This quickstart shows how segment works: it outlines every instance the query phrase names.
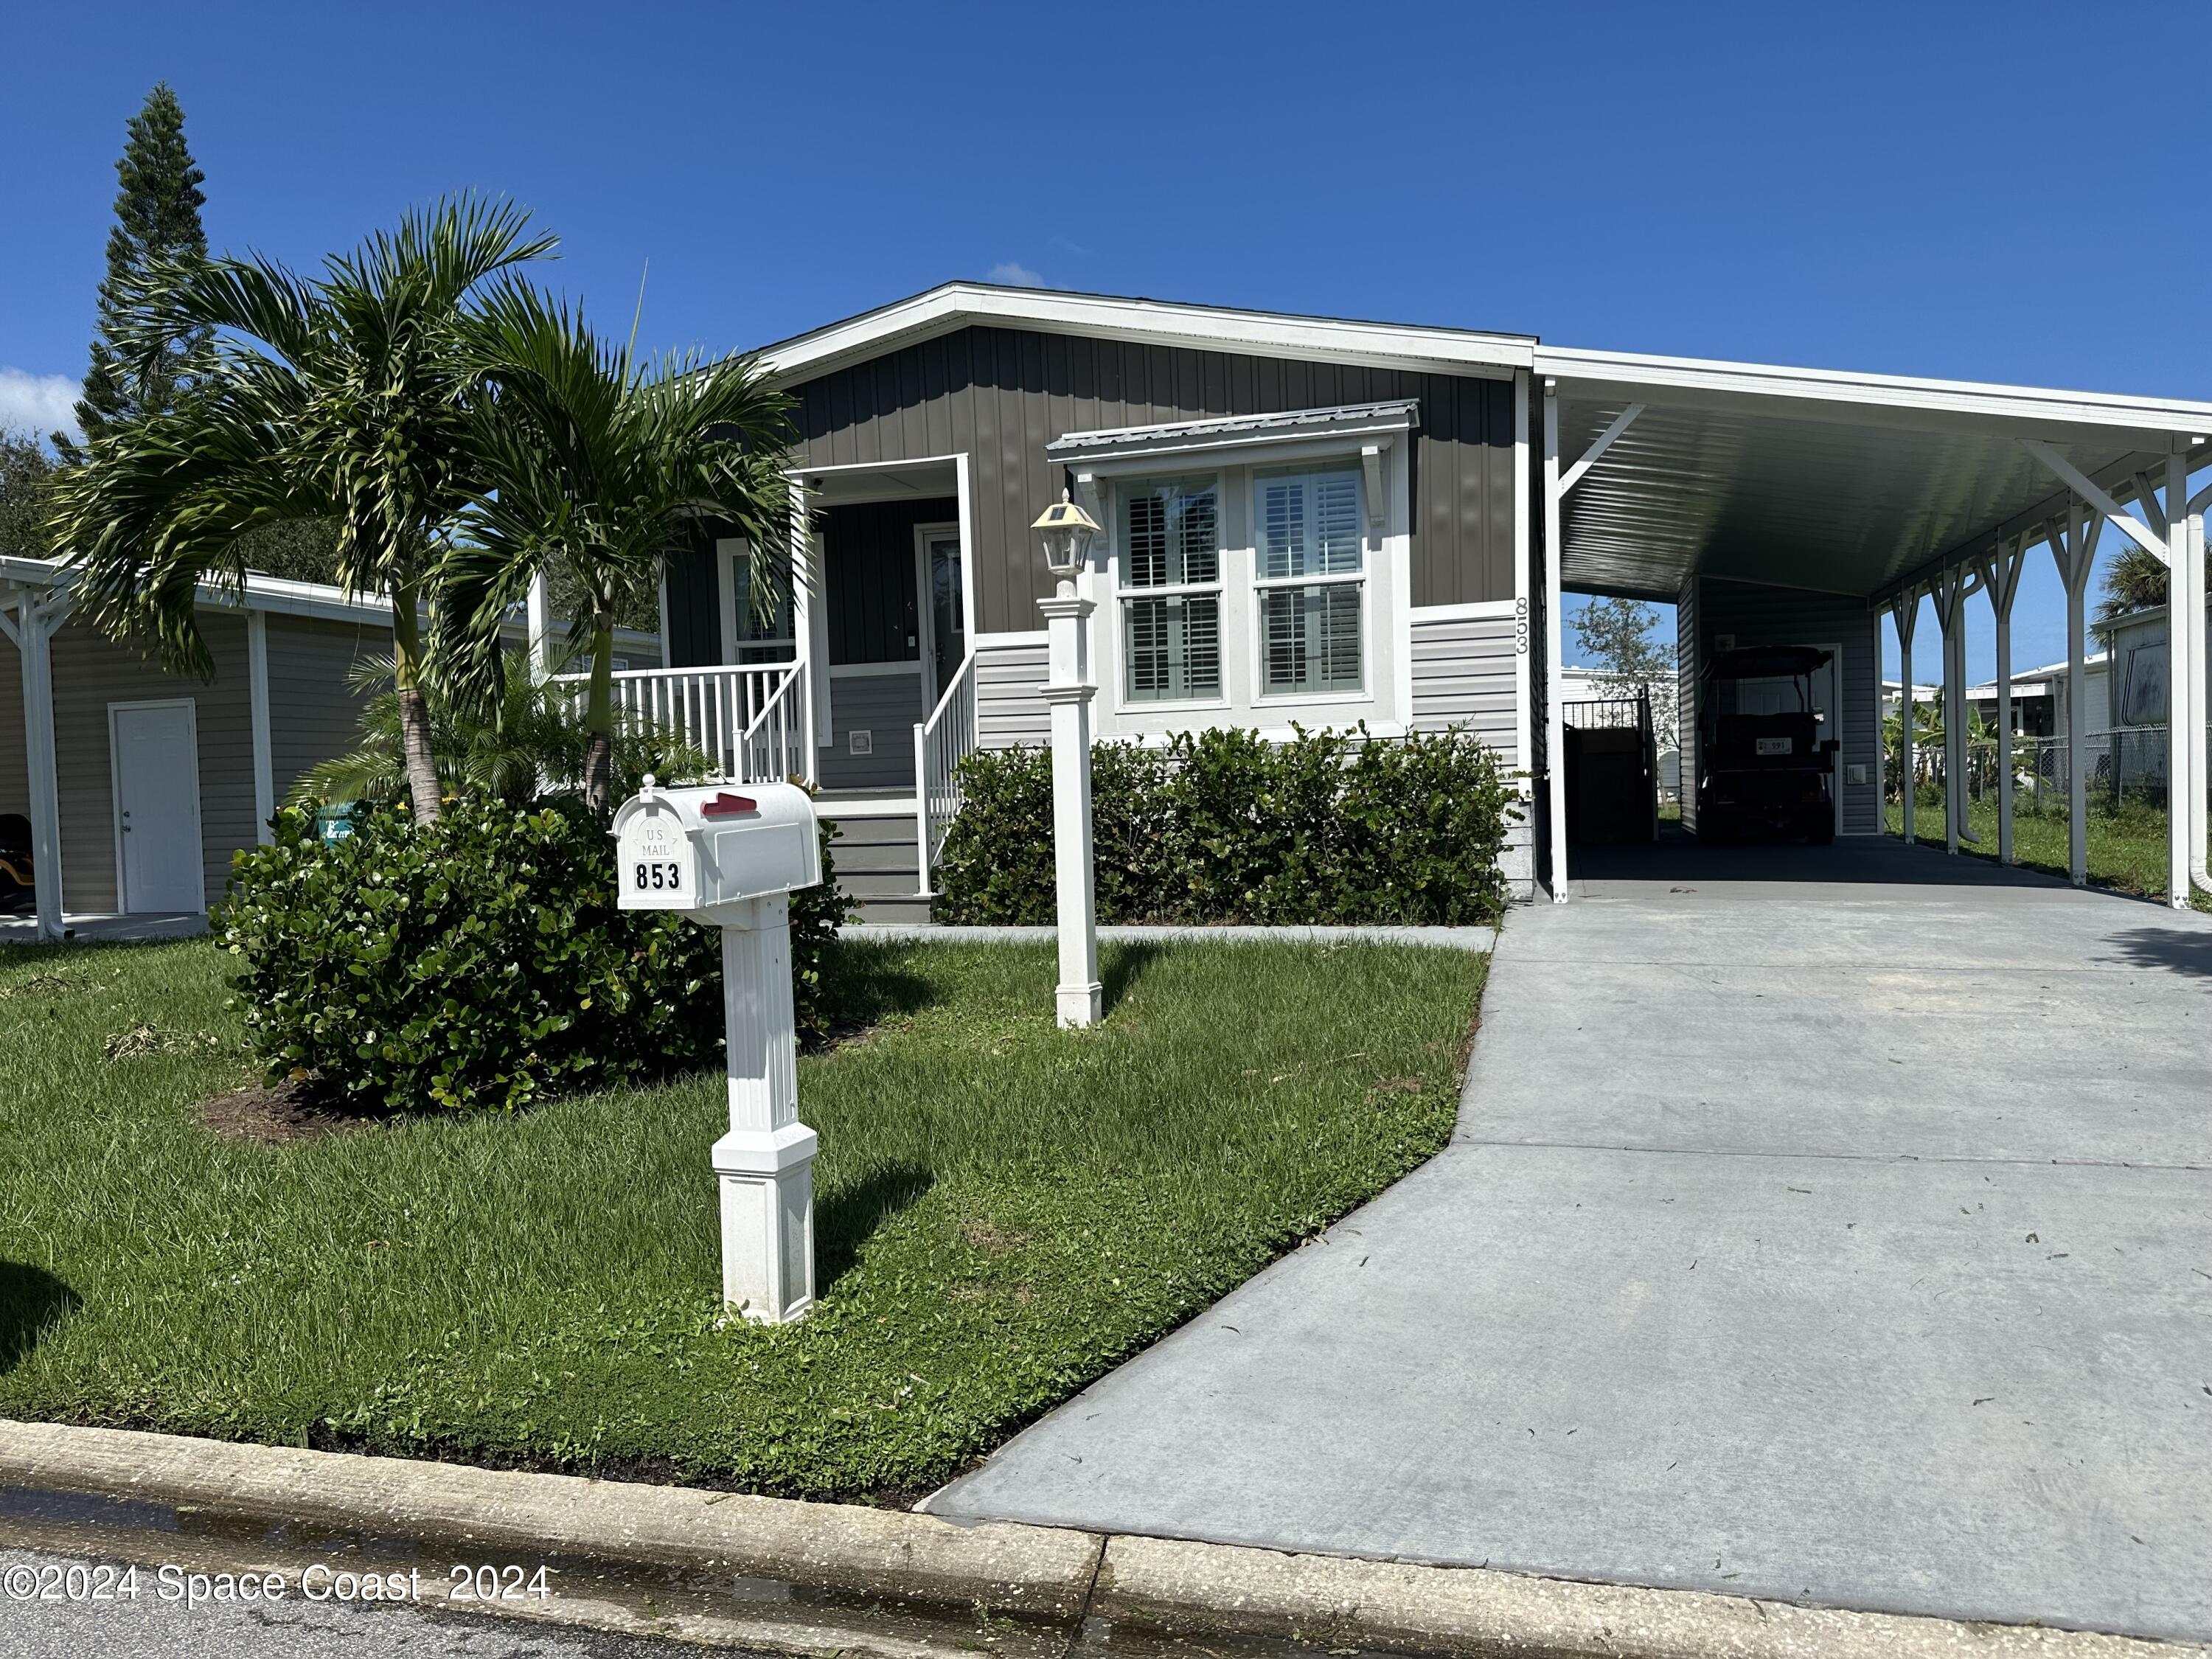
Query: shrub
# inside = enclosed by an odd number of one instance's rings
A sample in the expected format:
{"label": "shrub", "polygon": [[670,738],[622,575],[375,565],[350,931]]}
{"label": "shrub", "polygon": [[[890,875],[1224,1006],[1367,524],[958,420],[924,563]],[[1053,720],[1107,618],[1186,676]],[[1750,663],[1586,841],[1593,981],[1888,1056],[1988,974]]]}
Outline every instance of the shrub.
{"label": "shrub", "polygon": [[[612,840],[603,823],[570,802],[524,807],[462,799],[428,827],[389,807],[362,814],[352,836],[325,843],[315,839],[312,815],[295,809],[279,815],[272,844],[240,853],[217,924],[222,944],[240,963],[234,983],[250,1042],[272,1079],[310,1075],[362,1109],[515,1109],[537,1097],[715,1062],[721,1048],[723,1025],[719,932],[668,914],[617,910]],[[834,887],[824,825],[823,885],[793,896],[793,990],[802,1040],[820,1037],[829,1024],[822,968],[848,905]]]}
{"label": "shrub", "polygon": [[[1513,794],[1490,748],[1457,730],[1391,740],[1302,731],[1291,742],[1271,744],[1249,731],[1226,729],[1175,737],[1164,749],[1107,742],[1093,746],[1093,821],[1098,915],[1105,922],[1465,924],[1496,920],[1505,896],[1499,864]],[[939,920],[969,923],[1042,924],[1054,920],[1050,757],[1047,750],[982,751],[963,764],[963,803],[939,860]]]}

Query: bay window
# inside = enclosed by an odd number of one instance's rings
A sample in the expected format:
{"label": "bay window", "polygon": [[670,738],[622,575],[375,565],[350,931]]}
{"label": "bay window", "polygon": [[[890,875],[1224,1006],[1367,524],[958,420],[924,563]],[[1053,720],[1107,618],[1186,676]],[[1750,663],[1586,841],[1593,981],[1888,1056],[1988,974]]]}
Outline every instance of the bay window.
{"label": "bay window", "polygon": [[1132,702],[1182,702],[1218,699],[1222,691],[1221,627],[1222,605],[1218,486],[1211,477],[1133,483],[1123,489],[1120,586],[1126,696]]}

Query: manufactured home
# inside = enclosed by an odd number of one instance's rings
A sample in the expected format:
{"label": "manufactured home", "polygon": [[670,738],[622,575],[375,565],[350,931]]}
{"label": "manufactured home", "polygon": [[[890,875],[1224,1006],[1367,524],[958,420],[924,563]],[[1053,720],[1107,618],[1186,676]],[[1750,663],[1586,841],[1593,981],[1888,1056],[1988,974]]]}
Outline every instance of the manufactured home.
{"label": "manufactured home", "polygon": [[1361,726],[1375,738],[1455,726],[1480,735],[1522,780],[1528,802],[1506,872],[1517,896],[1570,896],[1573,854],[1566,834],[1561,605],[1569,593],[1621,594],[1677,607],[1684,825],[1695,830],[1698,684],[1713,652],[1760,645],[1818,646],[1828,657],[1811,690],[1832,754],[1836,834],[1880,833],[1881,630],[1897,628],[1909,659],[1921,598],[1933,595],[1945,637],[1918,641],[1922,665],[1962,645],[1966,605],[2008,606],[2025,559],[2055,548],[2078,621],[2097,538],[2127,537],[2165,553],[2191,533],[2187,473],[2206,459],[2212,404],[1589,350],[1514,333],[1397,325],[956,282],[764,349],[800,411],[793,487],[805,493],[814,532],[787,614],[763,623],[748,600],[744,544],[710,531],[668,561],[665,668],[625,688],[628,699],[684,716],[732,775],[798,775],[820,787],[842,828],[841,869],[878,915],[926,915],[932,859],[958,805],[957,763],[973,749],[1045,741],[1045,638],[1036,602],[1051,590],[1029,525],[1066,490],[1103,526],[1087,568],[1098,734],[1133,741],[1228,722],[1267,732]]}

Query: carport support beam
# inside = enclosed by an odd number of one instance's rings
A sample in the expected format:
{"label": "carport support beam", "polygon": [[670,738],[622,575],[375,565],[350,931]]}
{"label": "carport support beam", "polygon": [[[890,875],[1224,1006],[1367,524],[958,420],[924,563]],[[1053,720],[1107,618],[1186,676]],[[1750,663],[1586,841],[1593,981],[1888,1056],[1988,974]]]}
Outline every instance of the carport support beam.
{"label": "carport support beam", "polygon": [[1990,599],[1995,619],[1999,769],[1998,786],[1999,820],[1998,855],[2000,865],[2013,865],[2014,794],[2010,618],[2025,556],[2025,543],[2002,543],[1983,565],[1983,586]]}
{"label": "carport support beam", "polygon": [[1546,690],[1546,761],[1551,897],[1556,904],[1568,901],[1566,785],[1561,685],[1563,670],[1559,419],[1556,381],[1547,377],[1544,387],[1543,422],[1543,474]]}
{"label": "carport support beam", "polygon": [[1917,619],[1920,597],[1917,590],[1896,599],[1892,613],[1899,639],[1900,653],[1901,687],[1899,712],[1901,732],[1900,763],[1901,827],[1903,842],[1909,847],[1915,844],[1915,811],[1917,787],[1914,746],[1916,712],[1913,683],[1912,643]]}
{"label": "carport support beam", "polygon": [[2087,721],[2086,631],[2086,593],[2103,520],[2092,516],[2081,500],[2070,497],[2066,519],[2052,526],[2049,541],[2067,600],[2068,677],[2067,681],[2067,757],[2069,881],[2077,888],[2087,884],[2086,826],[2087,783],[2082,763],[2082,737]]}
{"label": "carport support beam", "polygon": [[2187,439],[2176,434],[2166,462],[2169,684],[2168,737],[2169,907],[2189,908],[2195,877],[2203,860],[2203,841],[2196,838],[2203,785],[2196,763],[2203,744],[2191,727],[2201,731],[2201,705],[2195,689],[2205,675],[2204,612],[2200,570],[2195,568],[2187,547]]}

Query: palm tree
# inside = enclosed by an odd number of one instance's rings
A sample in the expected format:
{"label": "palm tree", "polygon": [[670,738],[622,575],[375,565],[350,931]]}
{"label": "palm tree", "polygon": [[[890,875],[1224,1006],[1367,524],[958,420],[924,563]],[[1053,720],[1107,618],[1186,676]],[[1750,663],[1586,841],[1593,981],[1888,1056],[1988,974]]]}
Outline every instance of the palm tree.
{"label": "palm tree", "polygon": [[2096,622],[2102,625],[2126,614],[2164,605],[2167,599],[2167,567],[2158,557],[2129,539],[2115,552],[2106,566],[2101,582],[2105,592],[2098,605]]}
{"label": "palm tree", "polygon": [[520,209],[461,198],[404,217],[396,233],[380,233],[310,280],[258,255],[149,270],[118,326],[126,351],[150,356],[182,331],[216,331],[214,359],[177,405],[96,436],[57,486],[56,533],[77,568],[80,605],[112,636],[151,636],[172,670],[212,675],[193,600],[204,580],[235,590],[244,582],[247,532],[304,519],[335,521],[337,577],[350,591],[388,594],[393,622],[393,676],[414,817],[423,824],[436,819],[441,793],[424,684],[423,612],[453,520],[478,488],[469,404],[473,381],[460,345],[472,293],[498,272],[552,251],[554,238],[530,233]]}
{"label": "palm tree", "polygon": [[[447,698],[434,680],[425,694],[441,785],[448,791],[522,805],[548,793],[573,792],[584,776],[587,743],[566,693],[538,679],[527,659],[512,653],[506,657],[503,688],[495,705]],[[289,792],[289,805],[394,800],[410,792],[406,750],[390,657],[362,659],[349,677],[354,690],[365,695],[359,748],[310,768]],[[679,734],[637,717],[620,723],[615,734],[613,769],[619,780],[634,781],[647,772],[673,781],[704,774],[708,760]]]}
{"label": "palm tree", "polygon": [[486,489],[471,506],[448,564],[451,598],[473,641],[472,678],[487,684],[499,625],[538,570],[554,567],[584,599],[574,624],[589,647],[585,801],[601,815],[611,808],[612,630],[623,598],[653,584],[664,556],[708,520],[726,523],[752,549],[752,604],[771,616],[787,587],[798,523],[783,459],[793,434],[790,399],[775,387],[754,356],[667,356],[645,365],[594,335],[578,312],[517,280],[491,294],[469,329],[472,359],[489,393],[474,406]]}

